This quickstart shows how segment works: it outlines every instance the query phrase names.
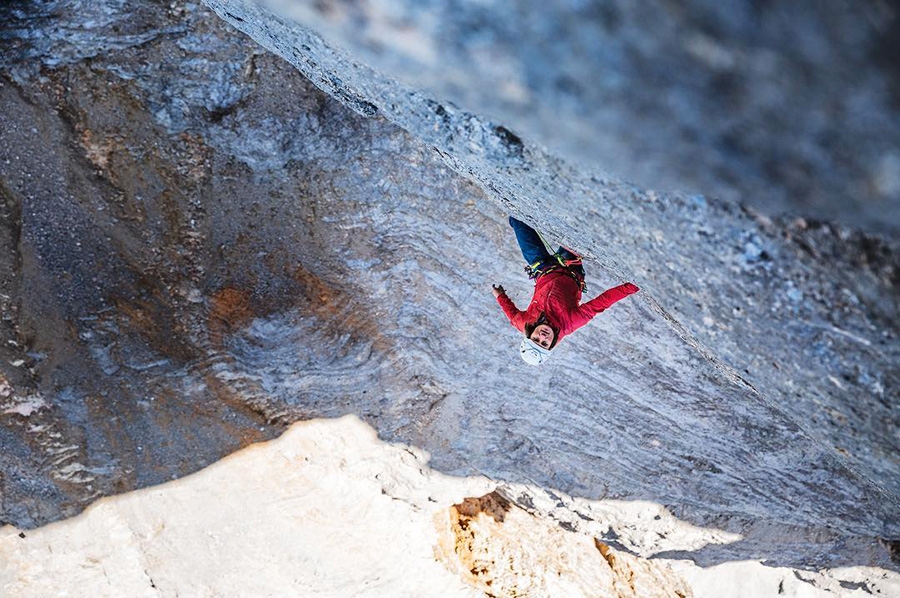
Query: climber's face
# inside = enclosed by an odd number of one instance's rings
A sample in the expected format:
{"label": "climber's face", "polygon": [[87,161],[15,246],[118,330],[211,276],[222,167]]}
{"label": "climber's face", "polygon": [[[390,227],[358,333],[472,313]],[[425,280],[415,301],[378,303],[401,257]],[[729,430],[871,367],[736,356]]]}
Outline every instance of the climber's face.
{"label": "climber's face", "polygon": [[529,338],[542,347],[549,349],[553,343],[555,335],[552,328],[546,324],[541,324],[536,326]]}

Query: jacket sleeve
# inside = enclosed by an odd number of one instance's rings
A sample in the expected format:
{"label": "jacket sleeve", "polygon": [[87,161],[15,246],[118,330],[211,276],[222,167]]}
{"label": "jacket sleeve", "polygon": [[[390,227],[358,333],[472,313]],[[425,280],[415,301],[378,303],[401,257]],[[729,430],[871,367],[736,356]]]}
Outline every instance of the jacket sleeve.
{"label": "jacket sleeve", "polygon": [[579,327],[585,324],[596,315],[604,311],[617,302],[632,294],[638,292],[639,288],[635,285],[631,283],[626,283],[607,290],[591,300],[579,306],[578,311],[577,319],[581,321],[577,322]]}
{"label": "jacket sleeve", "polygon": [[525,321],[525,312],[518,310],[514,303],[512,301],[505,293],[501,293],[497,298],[497,301],[512,325],[520,331],[524,331]]}

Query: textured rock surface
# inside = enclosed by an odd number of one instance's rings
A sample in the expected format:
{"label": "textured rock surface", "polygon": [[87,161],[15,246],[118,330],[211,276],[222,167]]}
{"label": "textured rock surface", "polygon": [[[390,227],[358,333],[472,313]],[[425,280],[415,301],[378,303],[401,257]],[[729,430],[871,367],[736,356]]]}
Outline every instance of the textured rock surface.
{"label": "textured rock surface", "polygon": [[[900,53],[900,4],[878,0],[781,3],[732,0],[563,2],[484,0],[473,2],[438,0],[376,0],[362,2],[263,0],[323,35],[330,44],[347,49],[357,59],[416,89],[491,118],[588,168],[600,168],[653,189],[701,192],[778,212],[830,218],[895,232],[900,231]],[[353,80],[342,70],[337,79]]]}
{"label": "textured rock surface", "polygon": [[[741,535],[734,543],[669,547],[671,557],[708,565],[755,558],[773,566],[828,567],[862,564],[896,568],[884,539],[898,541],[898,435],[897,250],[895,242],[831,225],[772,220],[702,196],[652,193],[568,165],[520,137],[517,131],[405,88],[331,52],[312,31],[278,23],[247,5],[216,3],[224,15],[300,67],[268,54],[197,4],[143,2],[84,4],[74,1],[5,5],[0,88],[1,273],[0,414],[2,521],[27,529],[75,513],[97,498],[181,477],[296,420],[357,414],[385,439],[427,450],[437,471],[462,476],[473,473],[591,500],[608,498],[664,504],[683,520]],[[516,213],[586,253],[591,295],[628,276],[645,289],[560,345],[549,368],[529,371],[515,356],[516,337],[490,296],[490,282],[504,282],[517,302],[525,303],[530,289],[504,216]],[[560,508],[572,530],[586,524],[570,510]]]}
{"label": "textured rock surface", "polygon": [[[634,460],[650,467],[638,477],[656,481],[652,467],[682,454],[690,474],[724,482],[732,472],[708,452],[715,443],[743,473],[747,499],[737,499],[727,481],[729,498],[716,509],[757,512],[759,494],[792,503],[783,493],[796,487],[796,479],[776,481],[767,474],[745,478],[756,466],[777,461],[804,469],[802,486],[820,478],[834,484],[842,467],[861,473],[861,484],[836,492],[848,498],[840,516],[845,527],[852,518],[844,515],[865,503],[895,504],[899,480],[896,473],[897,420],[890,407],[897,383],[897,363],[894,250],[880,245],[887,256],[877,294],[885,294],[884,311],[861,301],[846,279],[833,277],[837,262],[804,255],[794,244],[783,242],[793,231],[700,197],[664,196],[577,171],[499,125],[439,103],[417,90],[407,88],[330,47],[314,32],[250,2],[218,0],[209,2],[228,20],[288,60],[312,80],[359,113],[383,115],[434,148],[449,167],[477,182],[490,198],[533,219],[539,227],[566,241],[618,275],[636,279],[650,291],[641,331],[648,337],[612,357],[602,342],[588,347],[584,335],[571,344],[581,357],[563,365],[570,375],[539,389],[551,395],[573,385],[563,396],[581,396],[580,388],[605,389],[633,397],[652,397],[661,392],[671,393],[675,430],[691,429],[690,447],[677,447],[683,436],[633,412],[624,416],[623,428],[667,444],[662,452]],[[823,511],[803,500],[783,512],[789,519],[819,520]],[[731,426],[740,431],[733,445],[710,442]],[[677,492],[689,504],[694,482],[684,479]],[[881,364],[857,377],[846,372],[859,367],[864,355],[866,365]],[[595,438],[573,442],[589,455]],[[609,368],[591,354],[617,361],[617,368]],[[856,493],[871,482],[871,499]],[[653,400],[654,411],[668,415],[667,408]],[[859,411],[859,396],[868,396],[867,409]],[[612,339],[636,333],[611,330]],[[873,531],[891,518],[877,516]],[[720,429],[704,438],[703,425]],[[781,461],[785,450],[800,452]],[[761,451],[773,456],[756,461]]]}
{"label": "textured rock surface", "polygon": [[453,543],[442,557],[452,566],[458,569],[469,584],[492,596],[582,596],[594,594],[600,596],[686,597],[692,595],[690,587],[664,563],[653,562],[613,548],[588,534],[576,535],[550,518],[542,519],[514,504],[497,491],[479,497],[469,497],[449,508],[449,532],[444,539]]}
{"label": "textured rock surface", "polygon": [[[900,574],[869,568],[799,572],[747,562],[730,564],[727,575],[686,561],[652,557],[660,552],[736,541],[737,535],[687,525],[657,504],[578,500],[528,485],[506,484],[498,488],[484,477],[456,478],[429,469],[427,456],[414,447],[386,444],[354,416],[295,424],[278,440],[249,447],[187,478],[99,502],[78,517],[23,533],[8,526],[0,531],[0,556],[11,566],[0,569],[0,587],[8,598],[60,595],[65,587],[83,596],[259,596],[392,597],[397,596],[496,597],[717,598],[721,596],[783,596],[791,598],[890,596],[900,591]],[[583,529],[575,531],[564,515],[577,515]]]}

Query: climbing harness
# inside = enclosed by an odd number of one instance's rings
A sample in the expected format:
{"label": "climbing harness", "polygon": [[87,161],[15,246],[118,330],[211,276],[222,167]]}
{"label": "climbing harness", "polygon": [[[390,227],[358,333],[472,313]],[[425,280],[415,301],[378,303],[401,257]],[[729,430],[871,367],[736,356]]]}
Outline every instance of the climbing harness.
{"label": "climbing harness", "polygon": [[582,258],[577,254],[571,250],[565,247],[561,247],[570,255],[574,256],[573,259],[567,259],[562,256],[559,252],[555,253],[552,257],[554,257],[560,265],[564,267],[577,266],[582,266]]}
{"label": "climbing harness", "polygon": [[[525,266],[525,270],[530,279],[534,280],[548,273],[559,270],[563,270],[579,284],[582,294],[588,289],[585,283],[581,257],[575,252],[565,246],[561,246],[569,255],[574,256],[574,260],[563,256],[560,252],[551,254],[551,259],[546,261],[540,260]],[[550,252],[550,245],[539,231],[534,230],[549,255]]]}
{"label": "climbing harness", "polygon": [[548,273],[561,270],[573,278],[579,285],[582,292],[586,291],[587,287],[585,283],[583,274],[575,270],[583,265],[581,258],[572,260],[568,260],[558,253],[551,255],[553,261],[539,260],[531,264],[526,265],[524,269],[530,279],[535,280]]}

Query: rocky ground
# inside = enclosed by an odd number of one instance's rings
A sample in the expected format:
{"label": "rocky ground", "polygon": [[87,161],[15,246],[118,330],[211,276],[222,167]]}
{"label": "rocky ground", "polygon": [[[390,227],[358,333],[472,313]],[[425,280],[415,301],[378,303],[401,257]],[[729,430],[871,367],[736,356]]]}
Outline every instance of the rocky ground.
{"label": "rocky ground", "polygon": [[[434,470],[456,476],[476,475],[589,500],[651,501],[688,523],[739,535],[740,541],[685,548],[667,556],[707,567],[747,559],[801,569],[864,565],[896,569],[898,474],[898,280],[896,239],[808,218],[780,218],[700,194],[650,192],[560,159],[532,141],[509,120],[490,119],[399,83],[346,57],[313,32],[241,4],[213,3],[223,16],[283,57],[268,52],[198,3],[70,1],[5,4],[0,57],[0,240],[6,249],[0,258],[0,425],[0,521],[27,530],[77,513],[96,499],[185,476],[248,444],[276,436],[295,421],[355,414],[383,438],[429,452]],[[516,357],[517,336],[491,298],[490,283],[502,282],[523,306],[531,291],[505,218],[511,212],[587,254],[589,296],[628,278],[644,289],[559,345],[551,367],[531,371]]]}

